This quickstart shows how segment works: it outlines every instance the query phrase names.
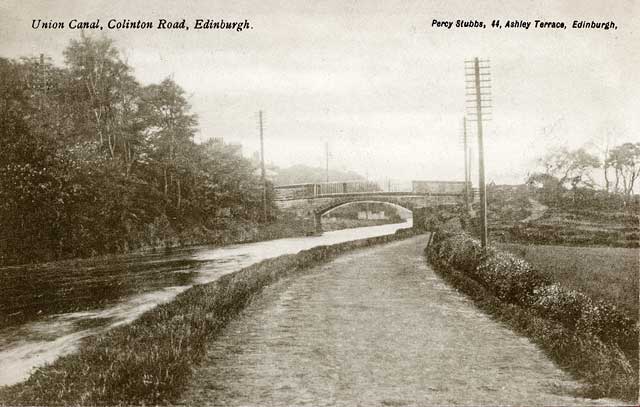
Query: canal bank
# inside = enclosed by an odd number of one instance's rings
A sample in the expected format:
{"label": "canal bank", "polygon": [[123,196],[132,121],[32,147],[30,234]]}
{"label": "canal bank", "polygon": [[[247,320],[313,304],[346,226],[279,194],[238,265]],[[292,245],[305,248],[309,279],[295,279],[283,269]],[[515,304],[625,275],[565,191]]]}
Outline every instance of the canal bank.
{"label": "canal bank", "polygon": [[314,267],[303,275],[285,279],[268,287],[222,331],[221,335],[211,344],[203,364],[194,374],[194,378],[179,405],[416,405],[489,404],[550,405],[621,405],[621,401],[585,399],[573,396],[580,385],[553,363],[528,339],[518,336],[477,309],[472,302],[445,283],[426,263],[423,253],[428,236],[418,236],[410,239],[345,254],[328,263]]}

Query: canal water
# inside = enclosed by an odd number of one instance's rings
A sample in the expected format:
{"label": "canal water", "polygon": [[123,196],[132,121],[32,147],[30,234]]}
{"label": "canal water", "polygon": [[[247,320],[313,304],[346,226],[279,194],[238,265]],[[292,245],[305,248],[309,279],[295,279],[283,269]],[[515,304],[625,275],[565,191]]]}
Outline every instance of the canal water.
{"label": "canal water", "polygon": [[422,253],[427,241],[425,235],[346,254],[303,275],[281,281],[265,289],[257,299],[226,327],[221,336],[212,344],[204,363],[194,374],[194,379],[180,404],[186,405],[355,406],[453,405],[621,405],[616,400],[593,400],[574,397],[578,384],[556,366],[528,339],[520,337],[476,309],[468,299],[444,283],[427,265]]}
{"label": "canal water", "polygon": [[4,286],[0,303],[0,312],[4,326],[0,325],[0,385],[9,385],[25,380],[34,368],[53,361],[60,356],[74,352],[82,339],[130,322],[159,304],[170,301],[177,295],[195,284],[203,284],[262,260],[319,246],[394,233],[398,229],[412,227],[410,221],[403,223],[326,232],[320,236],[291,238],[213,248],[204,248],[180,251],[165,255],[134,256],[73,262],[31,267],[15,267],[0,269],[1,281]]}

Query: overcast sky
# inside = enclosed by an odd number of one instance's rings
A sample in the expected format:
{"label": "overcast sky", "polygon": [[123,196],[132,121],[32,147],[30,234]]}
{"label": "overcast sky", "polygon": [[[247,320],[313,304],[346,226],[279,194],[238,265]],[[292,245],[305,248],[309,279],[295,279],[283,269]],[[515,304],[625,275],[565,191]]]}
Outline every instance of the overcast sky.
{"label": "overcast sky", "polygon": [[[193,109],[200,117],[199,141],[213,136],[242,144],[246,156],[259,148],[257,110],[265,110],[265,147],[267,160],[281,166],[301,163],[323,167],[325,140],[330,144],[332,167],[355,170],[372,178],[415,179],[463,179],[461,137],[464,108],[464,59],[476,56],[491,59],[494,115],[486,130],[487,179],[502,183],[521,183],[537,157],[551,146],[578,147],[609,134],[621,141],[640,141],[640,34],[640,2],[636,1],[416,1],[308,1],[245,0],[184,2],[151,0],[60,0],[54,1],[4,0],[0,1],[0,57],[14,57],[46,54],[62,65],[62,50],[80,33],[73,30],[32,30],[31,19],[70,21],[100,19],[103,25],[111,18],[186,20],[191,25],[196,18],[250,21],[254,29],[241,32],[212,30],[190,31],[131,30],[99,32],[113,38],[144,85],[170,76],[188,92]],[[489,25],[493,19],[564,21],[568,26],[575,20],[615,21],[618,30],[487,29],[448,29],[431,27],[432,20],[478,19]]]}

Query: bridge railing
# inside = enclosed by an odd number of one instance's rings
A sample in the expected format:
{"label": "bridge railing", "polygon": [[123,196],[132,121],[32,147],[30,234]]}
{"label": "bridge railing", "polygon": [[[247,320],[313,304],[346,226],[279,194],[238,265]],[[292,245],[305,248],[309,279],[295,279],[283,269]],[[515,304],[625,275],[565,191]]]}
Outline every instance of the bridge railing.
{"label": "bridge railing", "polygon": [[320,196],[360,193],[375,192],[381,191],[380,187],[376,182],[360,181],[347,181],[343,182],[315,183],[296,184],[279,186],[274,187],[275,195],[275,200],[286,200],[312,198]]}
{"label": "bridge railing", "polygon": [[407,191],[393,190],[390,188],[383,189],[377,182],[365,181],[346,181],[344,182],[314,183],[295,184],[278,186],[274,187],[275,196],[275,200],[280,201],[303,199],[336,195],[379,193],[385,192],[400,193],[411,193],[423,195],[437,194],[452,195],[460,195],[464,194],[464,182],[452,181],[412,181],[411,188],[401,188]]}
{"label": "bridge railing", "polygon": [[347,182],[333,182],[316,184],[316,196],[321,195],[347,194],[352,193],[356,193],[377,192],[382,190],[377,183],[365,181],[349,181]]}

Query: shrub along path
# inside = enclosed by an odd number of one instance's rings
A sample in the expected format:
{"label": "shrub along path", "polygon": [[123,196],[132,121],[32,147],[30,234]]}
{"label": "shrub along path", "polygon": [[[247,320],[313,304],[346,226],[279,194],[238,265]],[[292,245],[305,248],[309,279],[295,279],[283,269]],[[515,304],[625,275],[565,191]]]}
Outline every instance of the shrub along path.
{"label": "shrub along path", "polygon": [[630,401],[638,401],[638,324],[613,304],[603,300],[595,300],[581,292],[563,286],[518,257],[491,247],[484,254],[478,241],[466,235],[442,232],[437,234],[426,251],[430,263],[444,279],[473,299],[476,305],[494,317],[535,341],[558,363],[588,383],[583,393],[595,397],[615,397]]}
{"label": "shrub along path", "polygon": [[518,336],[477,309],[472,302],[442,281],[425,262],[422,252],[427,242],[426,235],[343,255],[334,261],[311,269],[305,275],[286,279],[268,287],[211,343],[203,365],[195,371],[190,387],[179,404],[196,405],[357,405],[472,404],[571,405],[622,404],[613,400],[593,400],[572,397],[579,385],[556,366],[529,340]]}

